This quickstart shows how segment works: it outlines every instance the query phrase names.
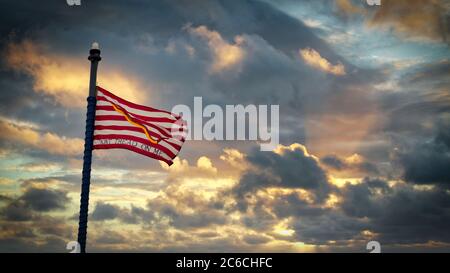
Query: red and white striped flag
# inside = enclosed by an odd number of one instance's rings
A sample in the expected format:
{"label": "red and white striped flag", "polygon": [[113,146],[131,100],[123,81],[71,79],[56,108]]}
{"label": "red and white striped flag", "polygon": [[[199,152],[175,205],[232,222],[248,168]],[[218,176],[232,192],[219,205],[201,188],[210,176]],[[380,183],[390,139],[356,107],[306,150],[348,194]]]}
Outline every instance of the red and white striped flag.
{"label": "red and white striped flag", "polygon": [[165,162],[169,165],[173,164],[172,160],[176,157],[184,142],[187,134],[186,123],[180,116],[166,111],[156,109],[146,106],[139,105],[125,100],[98,86],[94,136],[94,149],[111,149],[118,148],[127,149]]}

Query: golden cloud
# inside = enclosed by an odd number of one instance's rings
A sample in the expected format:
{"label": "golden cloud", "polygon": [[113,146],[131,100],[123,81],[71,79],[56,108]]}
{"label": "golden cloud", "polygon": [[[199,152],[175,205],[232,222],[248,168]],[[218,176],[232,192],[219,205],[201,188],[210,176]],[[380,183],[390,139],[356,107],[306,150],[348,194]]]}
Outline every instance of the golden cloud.
{"label": "golden cloud", "polygon": [[298,143],[294,143],[286,146],[281,144],[277,145],[279,146],[273,151],[276,153],[280,155],[284,155],[287,151],[292,151],[290,152],[297,151],[302,151],[303,154],[307,157],[309,157],[313,159],[317,162],[319,162],[319,159],[314,155],[309,153],[306,147],[306,146],[303,145]]}
{"label": "golden cloud", "polygon": [[236,149],[226,148],[222,151],[225,153],[220,156],[220,159],[224,161],[230,165],[234,168],[240,170],[246,169],[248,166],[247,167],[247,162],[245,160],[245,154]]}
{"label": "golden cloud", "polygon": [[212,164],[211,160],[207,157],[205,156],[201,156],[197,161],[197,168],[207,171],[211,172],[212,173],[217,173],[217,168],[215,168]]}
{"label": "golden cloud", "polygon": [[299,50],[299,54],[307,64],[317,69],[324,71],[324,72],[340,76],[345,75],[346,73],[344,65],[341,63],[336,64],[338,65],[333,65],[326,59],[321,56],[316,50],[310,48],[307,48]]}
{"label": "golden cloud", "polygon": [[[170,167],[162,162],[160,162],[161,167],[166,170],[171,174],[174,174],[175,177],[182,173],[186,177],[208,177],[213,176],[217,174],[217,168],[213,166],[211,159],[205,156],[201,156],[197,161],[196,166],[191,166],[188,161],[188,160],[177,157],[173,160],[173,163]],[[188,173],[188,175],[185,174]]]}
{"label": "golden cloud", "polygon": [[361,8],[353,4],[351,0],[337,0],[336,3],[337,6],[340,11],[346,14],[354,14],[356,13],[363,14],[364,12],[365,11]]}
{"label": "golden cloud", "polygon": [[338,0],[336,4],[340,12],[346,15],[359,14],[366,16],[367,20],[369,26],[378,27],[386,27],[392,29],[406,38],[436,40],[448,42],[450,30],[448,24],[450,9],[450,3],[446,0],[383,0],[381,5],[376,7],[375,11],[371,17],[369,12],[353,4],[351,0]]}
{"label": "golden cloud", "polygon": [[77,138],[70,138],[62,137],[50,132],[42,133],[33,128],[21,126],[5,120],[0,120],[0,130],[2,133],[0,136],[0,140],[9,142],[16,143],[37,149],[46,151],[51,154],[58,155],[67,155],[71,156],[78,155],[83,151],[84,140]]}
{"label": "golden cloud", "polygon": [[419,0],[383,0],[382,4],[377,10],[374,16],[370,19],[369,24],[371,26],[386,26],[392,28],[399,33],[406,37],[428,38],[426,39],[449,41],[449,34],[448,21],[450,18],[448,14],[450,11],[450,3],[445,0],[431,0],[427,1]]}
{"label": "golden cloud", "polygon": [[[57,103],[67,107],[84,107],[86,104],[85,100],[88,94],[89,72],[89,64],[85,58],[70,57],[47,53],[41,45],[38,45],[29,40],[25,40],[19,43],[11,43],[6,47],[5,56],[6,62],[9,67],[16,71],[31,75],[34,79],[33,88],[35,92],[44,94],[53,98]],[[143,94],[136,91],[142,90],[141,86],[137,79],[129,75],[123,73],[117,69],[101,68],[99,72],[98,82],[103,87],[120,93],[121,96],[132,101],[138,101],[142,99]]]}
{"label": "golden cloud", "polygon": [[189,26],[186,28],[188,32],[201,38],[207,41],[209,47],[213,54],[214,58],[213,63],[211,67],[211,72],[215,73],[235,67],[238,64],[243,60],[245,53],[244,49],[241,46],[245,39],[241,36],[236,36],[234,39],[234,44],[229,43],[223,39],[219,32],[210,30],[205,26],[201,26],[194,28]]}

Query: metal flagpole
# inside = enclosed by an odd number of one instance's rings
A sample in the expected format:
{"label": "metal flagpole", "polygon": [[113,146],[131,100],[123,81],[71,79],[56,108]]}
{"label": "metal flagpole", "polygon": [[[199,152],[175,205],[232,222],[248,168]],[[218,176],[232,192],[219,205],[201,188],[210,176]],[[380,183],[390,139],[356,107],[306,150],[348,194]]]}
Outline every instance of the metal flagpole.
{"label": "metal flagpole", "polygon": [[96,83],[98,62],[101,60],[99,47],[98,43],[94,42],[90,50],[90,54],[88,58],[91,62],[89,91],[89,95],[87,98],[87,111],[85,135],[85,141],[83,163],[81,192],[80,209],[79,219],[78,238],[77,240],[80,245],[80,252],[85,254],[86,250],[87,222],[88,222],[88,211],[89,197],[90,183],[91,167],[93,144],[94,124],[95,120],[96,98],[97,92]]}

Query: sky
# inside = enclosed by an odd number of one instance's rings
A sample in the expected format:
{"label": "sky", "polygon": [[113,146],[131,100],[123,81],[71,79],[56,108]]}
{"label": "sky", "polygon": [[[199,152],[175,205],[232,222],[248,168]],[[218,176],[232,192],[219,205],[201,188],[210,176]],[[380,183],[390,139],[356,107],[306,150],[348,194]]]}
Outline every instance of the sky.
{"label": "sky", "polygon": [[172,166],[125,150],[96,150],[93,157],[87,245],[87,252],[366,252],[367,241],[379,241],[383,252],[450,252],[450,2],[445,0],[382,0],[381,6],[369,6],[364,0],[243,0],[81,1],[81,6],[69,6],[64,0],[18,1],[0,1],[0,228],[0,252],[68,252],[65,245],[77,237],[83,145],[90,62],[86,59],[93,41],[100,43],[102,59],[98,69],[98,84],[124,98],[137,103],[167,110],[178,104],[193,105],[194,97],[201,96],[204,104],[280,105],[280,145],[272,151],[260,151],[257,141],[187,141]]}

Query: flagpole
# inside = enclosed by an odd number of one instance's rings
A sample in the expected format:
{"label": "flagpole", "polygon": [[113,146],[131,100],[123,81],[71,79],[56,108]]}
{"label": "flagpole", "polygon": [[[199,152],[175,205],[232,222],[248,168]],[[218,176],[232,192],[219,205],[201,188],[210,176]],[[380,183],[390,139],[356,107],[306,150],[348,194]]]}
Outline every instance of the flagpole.
{"label": "flagpole", "polygon": [[78,238],[77,240],[80,245],[80,253],[86,253],[86,243],[87,229],[88,215],[89,195],[90,185],[91,167],[93,144],[96,101],[97,90],[96,85],[98,63],[101,59],[100,55],[100,51],[98,43],[94,42],[90,50],[90,54],[88,58],[91,62],[89,91],[89,95],[87,98],[87,111],[86,118],[85,141],[83,162],[82,179],[81,191],[80,208],[78,234]]}

